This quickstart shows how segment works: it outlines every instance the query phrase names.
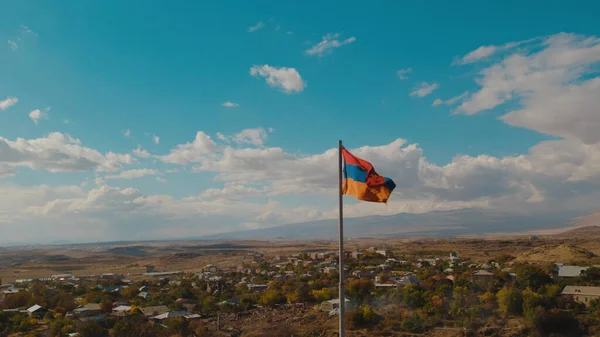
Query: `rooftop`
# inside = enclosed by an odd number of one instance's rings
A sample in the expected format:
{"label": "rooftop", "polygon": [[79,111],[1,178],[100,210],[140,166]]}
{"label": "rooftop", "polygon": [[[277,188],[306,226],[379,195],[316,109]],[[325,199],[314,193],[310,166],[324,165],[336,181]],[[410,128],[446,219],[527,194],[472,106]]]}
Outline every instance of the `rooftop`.
{"label": "rooftop", "polygon": [[600,287],[588,286],[567,286],[563,289],[562,294],[565,295],[575,295],[596,296],[600,296]]}

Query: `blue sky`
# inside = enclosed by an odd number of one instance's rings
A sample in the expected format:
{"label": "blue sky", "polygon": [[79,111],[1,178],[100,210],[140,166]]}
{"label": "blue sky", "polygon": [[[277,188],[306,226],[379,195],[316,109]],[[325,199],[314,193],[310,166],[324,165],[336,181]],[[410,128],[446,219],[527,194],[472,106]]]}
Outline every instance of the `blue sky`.
{"label": "blue sky", "polygon": [[[357,215],[403,212],[421,212],[439,208],[490,207],[513,209],[504,202],[518,195],[536,204],[522,211],[552,207],[575,195],[590,201],[596,189],[581,191],[567,184],[595,182],[595,138],[585,126],[595,126],[599,115],[589,108],[597,100],[589,91],[595,89],[599,3],[590,1],[573,6],[563,2],[489,3],[470,1],[457,4],[440,1],[415,3],[383,2],[377,4],[321,2],[199,2],[155,3],[144,1],[72,1],[52,2],[14,1],[3,6],[0,37],[7,42],[0,49],[0,100],[19,99],[0,111],[0,136],[27,159],[16,160],[0,147],[1,188],[24,194],[23,200],[0,209],[10,214],[0,221],[10,228],[23,220],[35,231],[38,215],[82,229],[100,222],[109,228],[125,221],[136,224],[130,230],[148,237],[165,234],[144,227],[146,211],[124,207],[124,218],[109,219],[98,211],[132,204],[140,205],[156,198],[172,198],[172,208],[161,213],[161,223],[173,223],[174,236],[262,227],[331,216],[335,201],[331,199],[329,176],[314,179],[304,169],[294,181],[294,160],[317,161],[342,138],[348,148],[358,148],[384,174],[401,181],[412,174],[421,184],[399,185],[397,207],[380,208],[348,202]],[[213,202],[264,210],[229,215],[231,220],[209,211],[186,212],[190,198],[201,198],[209,210]],[[182,145],[193,141],[199,131],[217,144],[188,157],[164,158]],[[558,172],[530,172],[547,165],[547,156],[531,150],[547,148],[565,148],[569,156],[556,156],[553,166],[569,168]],[[579,108],[564,113],[544,111],[544,97],[563,97],[562,103],[578,104]],[[49,205],[87,202],[97,192],[108,198],[102,205],[70,206],[52,213]],[[83,160],[82,149],[68,146],[73,143],[100,154],[93,165],[68,164],[64,162]],[[108,194],[135,190],[130,201],[109,199]],[[108,177],[132,170],[148,170],[139,178]],[[515,60],[526,56],[530,72],[521,73]],[[232,194],[231,185],[248,191],[246,200]],[[549,77],[550,87],[537,82],[531,73]],[[111,239],[132,233],[118,230],[100,239]],[[106,167],[109,152],[124,156]],[[573,91],[566,83],[577,84],[575,98],[560,96]],[[399,139],[405,142],[392,149],[378,149]],[[36,234],[16,236],[14,240],[37,240]],[[131,152],[139,146],[149,153],[143,158]],[[205,191],[221,190],[219,197],[209,198]],[[559,65],[552,63],[556,56],[570,58]],[[13,208],[29,206],[26,217]],[[558,190],[573,193],[550,198]],[[514,166],[527,167],[527,173],[514,171]],[[207,221],[211,225],[192,227],[195,223]],[[64,137],[60,139],[48,136],[57,132]],[[267,76],[279,73],[270,84]],[[454,195],[472,188],[476,192]],[[377,158],[387,158],[378,167]],[[466,186],[479,178],[485,181]],[[573,159],[574,151],[584,156]],[[187,214],[173,219],[173,213]],[[523,185],[528,192],[514,189]],[[235,107],[222,106],[231,101]]]}

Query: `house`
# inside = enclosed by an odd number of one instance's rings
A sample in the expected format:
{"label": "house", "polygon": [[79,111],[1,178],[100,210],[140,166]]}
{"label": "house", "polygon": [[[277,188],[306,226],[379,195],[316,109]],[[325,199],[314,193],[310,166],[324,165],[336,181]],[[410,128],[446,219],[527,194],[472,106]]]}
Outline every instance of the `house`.
{"label": "house", "polygon": [[256,284],[248,284],[247,286],[250,291],[260,291],[268,289],[268,285]]}
{"label": "house", "polygon": [[211,264],[207,264],[202,270],[202,272],[207,273],[216,273],[218,272],[218,268],[215,266]]}
{"label": "house", "polygon": [[600,298],[600,287],[588,286],[566,286],[563,290],[561,294],[565,296],[571,296],[575,302],[581,303],[587,306],[594,300]]}
{"label": "house", "polygon": [[387,256],[387,251],[385,250],[377,250],[374,252],[380,255]]}
{"label": "house", "polygon": [[146,292],[150,289],[149,288],[148,286],[143,286],[139,288],[138,291],[141,292]]}
{"label": "house", "polygon": [[88,317],[98,315],[101,313],[101,308],[99,304],[97,303],[89,303],[73,311],[74,315],[75,315],[79,317]]}
{"label": "house", "polygon": [[151,297],[152,295],[150,293],[146,292],[142,292],[137,295],[138,296],[144,298],[142,299],[147,299]]}
{"label": "house", "polygon": [[148,319],[150,319],[154,321],[159,322],[161,323],[170,318],[183,317],[191,314],[186,310],[182,310],[180,311],[172,311],[164,313],[159,315],[153,316]]}
{"label": "house", "polygon": [[412,276],[406,276],[396,280],[396,284],[400,287],[403,287],[408,285],[419,284],[422,282],[416,278]]}
{"label": "house", "polygon": [[6,289],[1,291],[3,292],[0,292],[0,300],[4,300],[6,298],[19,293],[20,289],[16,288],[10,288]]}
{"label": "house", "polygon": [[128,314],[131,310],[131,306],[125,305],[121,305],[114,308],[113,307],[112,313],[116,315],[123,315]]}
{"label": "house", "polygon": [[359,257],[363,255],[363,253],[359,251],[355,251],[351,253],[351,257],[355,259],[361,258]]}
{"label": "house", "polygon": [[451,287],[454,285],[453,276],[451,280],[450,277],[452,276],[446,276],[436,275],[431,278],[434,284],[439,285],[446,285]]}
{"label": "house", "polygon": [[148,317],[160,315],[169,312],[169,308],[168,307],[164,305],[159,305],[161,306],[154,306],[150,307],[140,308],[140,310],[144,316],[148,318]]}
{"label": "house", "polygon": [[[320,308],[321,311],[330,312],[334,310],[339,308],[339,303],[340,303],[339,299],[332,299],[334,300],[325,301],[321,303]],[[352,307],[352,303],[349,299],[345,298],[345,309],[349,309]]]}
{"label": "house", "polygon": [[327,274],[332,273],[337,273],[337,268],[335,267],[327,267],[323,268],[323,273]]}
{"label": "house", "polygon": [[388,289],[397,288],[398,286],[398,284],[390,283],[375,283],[375,289]]}
{"label": "house", "polygon": [[18,309],[3,309],[2,311],[5,317],[12,317],[17,315],[21,313],[22,312]]}
{"label": "house", "polygon": [[484,270],[477,270],[471,274],[471,279],[472,283],[476,283],[483,287],[484,288],[490,288],[493,284],[494,274],[488,271]]}
{"label": "house", "polygon": [[590,268],[588,267],[584,267],[569,265],[565,265],[558,263],[553,266],[551,271],[553,280],[558,280],[565,278],[572,278],[581,277],[583,272]]}
{"label": "house", "polygon": [[27,309],[27,314],[28,312],[29,317],[36,318],[40,318],[40,319],[44,317],[48,311],[48,309],[44,308],[39,305],[36,304]]}

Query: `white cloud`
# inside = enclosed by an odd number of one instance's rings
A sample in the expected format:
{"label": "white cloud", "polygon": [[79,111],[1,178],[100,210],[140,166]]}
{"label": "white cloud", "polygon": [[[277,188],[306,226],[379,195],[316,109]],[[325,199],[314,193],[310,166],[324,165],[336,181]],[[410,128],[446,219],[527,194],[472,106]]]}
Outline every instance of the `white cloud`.
{"label": "white cloud", "polygon": [[32,111],[29,114],[30,119],[36,124],[38,124],[38,121],[41,119],[48,119],[48,115],[47,113],[40,110],[40,109],[36,109]]}
{"label": "white cloud", "polygon": [[204,156],[216,151],[217,147],[216,143],[211,139],[212,138],[200,130],[196,135],[194,142],[177,145],[177,147],[171,150],[169,154],[159,158],[166,163],[185,165],[191,163],[199,162]]}
{"label": "white cloud", "polygon": [[114,175],[106,175],[102,178],[107,179],[132,179],[139,178],[150,175],[154,175],[158,174],[158,171],[153,169],[132,169],[130,170],[126,170]]}
{"label": "white cloud", "polygon": [[126,137],[129,138],[131,135],[131,133],[130,129],[128,129],[122,134]]}
{"label": "white cloud", "polygon": [[397,74],[400,80],[406,80],[409,78],[408,75],[408,74],[412,73],[412,68],[405,68],[407,69],[402,69],[397,71]]}
{"label": "white cloud", "polygon": [[156,177],[156,181],[162,183],[166,183],[167,181],[167,180],[161,177]]}
{"label": "white cloud", "polygon": [[54,172],[92,171],[92,170],[113,172],[123,168],[122,164],[132,164],[138,162],[129,155],[117,154],[110,152],[103,155],[96,150],[82,146],[80,140],[58,132],[54,132],[43,138],[32,139],[28,140],[18,137],[14,142],[0,136],[0,166],[17,167],[28,167],[32,169]]}
{"label": "white cloud", "polygon": [[453,105],[458,102],[464,100],[469,94],[468,90],[465,92],[457,96],[451,98],[444,101],[440,99],[439,98],[434,100],[432,106],[438,106],[442,104],[449,105]]}
{"label": "white cloud", "polygon": [[329,54],[333,52],[334,49],[338,48],[356,41],[356,38],[353,36],[341,41],[338,40],[340,33],[336,33],[334,34],[329,34],[325,35],[319,43],[311,47],[310,49],[306,50],[306,54],[310,55],[314,55],[321,56],[325,54]]}
{"label": "white cloud", "polygon": [[15,51],[18,49],[18,46],[16,42],[12,40],[9,40],[7,41],[10,48]]}
{"label": "white cloud", "polygon": [[499,46],[496,45],[482,46],[470,52],[453,63],[457,64],[465,64],[474,63],[486,59],[494,54],[502,51],[509,50],[521,45],[534,41],[536,39],[529,39],[527,40],[507,43],[503,45]]}
{"label": "white cloud", "polygon": [[256,25],[248,27],[248,32],[254,32],[265,27],[264,23],[261,21],[259,21]]}
{"label": "white cloud", "polygon": [[[193,195],[179,199],[167,195],[145,194],[133,188],[112,187],[98,176],[95,188],[85,192],[80,186],[30,187],[0,185],[0,221],[9,238],[30,239],[35,235],[46,239],[67,232],[69,238],[94,236],[94,240],[107,240],[125,236],[143,235],[138,238],[180,237],[243,229],[246,223],[258,228],[293,222],[336,217],[336,200],[325,196],[334,195],[337,187],[337,149],[332,148],[313,155],[291,154],[280,148],[233,148],[228,145],[219,146],[202,132],[198,132],[194,142],[179,145],[161,159],[186,165],[193,162],[197,172],[216,173],[216,182],[223,182],[223,187],[210,188]],[[474,156],[457,156],[444,166],[428,162],[422,149],[401,139],[381,146],[365,146],[350,150],[356,155],[372,162],[380,174],[393,178],[397,187],[388,205],[364,203],[344,205],[347,217],[404,212],[419,213],[428,211],[480,207],[507,211],[552,210],[590,207],[594,204],[600,184],[600,145],[588,145],[569,140],[545,141],[531,148],[529,153],[517,156],[495,157],[487,155]],[[305,195],[316,200],[323,199],[312,206],[285,206],[277,199],[287,195],[301,197]],[[130,178],[159,173],[151,169],[125,170],[106,179]],[[40,224],[53,227],[53,232],[49,233]],[[0,145],[1,159],[6,157]],[[267,198],[267,202],[251,200]],[[159,183],[164,178],[154,177]]]}
{"label": "white cloud", "polygon": [[281,67],[272,67],[268,65],[254,65],[250,70],[250,74],[253,76],[266,78],[267,83],[272,87],[278,88],[282,89],[285,93],[299,92],[303,91],[306,85],[297,70],[293,68]]}
{"label": "white cloud", "polygon": [[159,144],[160,140],[160,137],[156,135],[153,136],[153,141],[155,144]]}
{"label": "white cloud", "polygon": [[438,83],[434,83],[422,82],[410,92],[410,96],[413,96],[424,97],[430,94],[435,90],[437,89],[439,85]]}
{"label": "white cloud", "polygon": [[253,129],[245,129],[238,133],[233,136],[233,140],[237,143],[242,144],[251,144],[257,146],[262,146],[268,137],[267,132],[262,128],[255,128]]}
{"label": "white cloud", "polygon": [[509,102],[514,102],[516,107],[509,108],[509,112],[500,119],[513,126],[528,128],[546,134],[582,141],[589,144],[600,142],[600,115],[597,110],[600,105],[600,78],[595,70],[600,63],[600,38],[561,33],[544,38],[530,53],[517,52],[507,56],[502,60],[482,70],[476,80],[479,90],[473,93],[469,99],[462,102],[456,112],[469,115],[492,109]]}
{"label": "white cloud", "polygon": [[225,101],[227,102],[222,103],[222,106],[225,107],[230,108],[234,108],[239,106],[239,104],[229,101]]}
{"label": "white cloud", "polygon": [[18,99],[17,97],[8,97],[3,100],[0,100],[0,110],[5,110],[17,104],[19,100]]}
{"label": "white cloud", "polygon": [[139,146],[131,152],[138,157],[142,158],[146,158],[150,157],[150,153],[148,151],[141,148],[141,145],[137,145]]}

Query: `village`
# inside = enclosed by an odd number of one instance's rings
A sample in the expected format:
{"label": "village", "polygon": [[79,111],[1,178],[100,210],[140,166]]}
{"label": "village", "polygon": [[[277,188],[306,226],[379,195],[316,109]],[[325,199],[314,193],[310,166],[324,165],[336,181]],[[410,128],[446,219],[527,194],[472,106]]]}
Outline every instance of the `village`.
{"label": "village", "polygon": [[[225,336],[295,336],[330,336],[334,327],[340,301],[337,295],[338,271],[338,255],[330,251],[310,251],[284,255],[267,255],[256,252],[240,255],[240,266],[223,268],[215,264],[204,265],[201,272],[159,270],[148,264],[143,275],[122,275],[113,273],[74,276],[71,272],[34,279],[17,279],[13,283],[0,285],[0,336]],[[476,263],[453,252],[444,256],[404,257],[384,248],[371,247],[346,253],[345,265],[347,322],[349,333],[367,329],[370,335],[392,335],[406,333],[423,333],[442,329],[465,335],[484,329],[488,335],[505,335],[502,329],[512,329],[519,333],[548,329],[582,333],[593,326],[581,321],[597,319],[600,308],[600,270],[593,266],[568,265],[558,262],[548,265],[515,262],[509,254],[499,255],[485,263]],[[309,326],[302,326],[303,319],[313,323]]]}

